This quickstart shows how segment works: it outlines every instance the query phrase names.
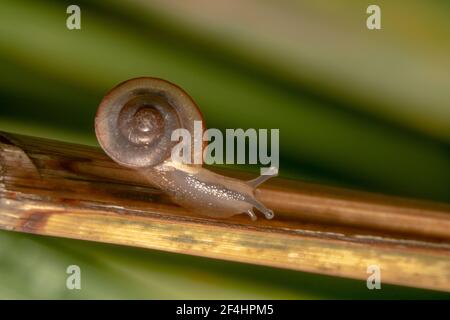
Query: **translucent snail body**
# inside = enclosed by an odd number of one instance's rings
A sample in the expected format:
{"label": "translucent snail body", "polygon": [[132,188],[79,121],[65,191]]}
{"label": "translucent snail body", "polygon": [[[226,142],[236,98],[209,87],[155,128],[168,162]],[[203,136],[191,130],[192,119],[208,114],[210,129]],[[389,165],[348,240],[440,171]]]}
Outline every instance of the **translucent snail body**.
{"label": "translucent snail body", "polygon": [[[211,217],[224,218],[246,212],[252,220],[256,220],[255,208],[264,214],[268,220],[274,217],[273,211],[267,208],[254,197],[254,189],[270,177],[265,175],[247,182],[217,174],[198,165],[189,165],[171,159],[171,152],[177,141],[171,141],[172,131],[183,127],[193,133],[195,121],[203,121],[200,111],[189,95],[176,85],[161,79],[144,77],[129,80],[118,85],[105,96],[98,109],[95,120],[95,127],[97,138],[102,148],[113,160],[122,165],[137,170],[151,183],[170,196],[175,203]],[[202,151],[193,149],[192,153]]]}

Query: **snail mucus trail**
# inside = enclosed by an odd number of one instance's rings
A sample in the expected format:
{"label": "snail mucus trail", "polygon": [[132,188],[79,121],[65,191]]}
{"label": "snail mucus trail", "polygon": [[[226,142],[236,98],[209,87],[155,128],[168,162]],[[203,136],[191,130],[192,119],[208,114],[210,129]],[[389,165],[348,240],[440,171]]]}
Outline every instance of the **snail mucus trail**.
{"label": "snail mucus trail", "polygon": [[[245,181],[220,175],[204,168],[200,165],[186,164],[171,160],[171,151],[178,141],[171,141],[172,132],[179,128],[187,128],[194,140],[194,121],[203,121],[201,112],[190,96],[179,87],[165,80],[147,77],[142,77],[126,81],[113,88],[103,99],[99,106],[95,119],[95,129],[97,138],[101,147],[118,164],[137,170],[148,182],[162,190],[176,203],[184,207],[190,208],[201,214],[213,217],[224,218],[245,212],[255,221],[257,217],[253,210],[254,208],[263,213],[267,219],[273,219],[274,213],[255,198],[254,191],[257,186],[271,177],[270,175],[263,175],[253,180]],[[202,150],[192,150],[193,156]]]}

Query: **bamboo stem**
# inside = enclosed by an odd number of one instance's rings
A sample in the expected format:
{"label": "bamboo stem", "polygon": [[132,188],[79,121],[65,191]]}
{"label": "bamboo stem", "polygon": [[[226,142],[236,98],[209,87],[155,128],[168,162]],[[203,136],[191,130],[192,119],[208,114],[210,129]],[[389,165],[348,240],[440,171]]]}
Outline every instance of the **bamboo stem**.
{"label": "bamboo stem", "polygon": [[[134,171],[115,164],[98,148],[0,132],[0,229],[120,244],[312,272],[366,280],[367,265],[378,264],[383,272],[382,280],[387,283],[450,291],[450,207],[444,204],[410,200],[278,179],[260,187],[257,197],[276,212],[276,219],[269,221],[262,219],[252,223],[245,215],[226,220],[219,220],[202,217],[173,204],[168,198],[146,182]],[[227,171],[228,175],[237,175],[245,179],[250,178],[247,174]]]}

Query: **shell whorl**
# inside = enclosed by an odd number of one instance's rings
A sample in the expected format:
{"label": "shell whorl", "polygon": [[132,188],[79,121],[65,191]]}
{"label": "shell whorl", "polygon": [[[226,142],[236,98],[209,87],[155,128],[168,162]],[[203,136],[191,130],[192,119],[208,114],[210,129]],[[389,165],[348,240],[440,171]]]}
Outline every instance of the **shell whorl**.
{"label": "shell whorl", "polygon": [[113,88],[104,98],[98,108],[95,120],[95,129],[98,141],[105,152],[115,161],[122,165],[129,167],[150,167],[160,164],[170,157],[172,148],[177,142],[171,141],[172,132],[179,128],[184,128],[190,131],[193,140],[194,134],[194,121],[204,121],[200,111],[190,96],[183,90],[174,84],[158,78],[143,77],[126,81]]}

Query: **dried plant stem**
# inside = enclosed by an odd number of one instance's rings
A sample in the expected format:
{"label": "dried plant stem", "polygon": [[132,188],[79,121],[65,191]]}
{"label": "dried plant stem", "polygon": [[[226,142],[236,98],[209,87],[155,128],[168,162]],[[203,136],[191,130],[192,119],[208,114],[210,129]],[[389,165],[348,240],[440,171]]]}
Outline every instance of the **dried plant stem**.
{"label": "dried plant stem", "polygon": [[[244,215],[226,220],[208,219],[175,205],[165,196],[146,182],[134,171],[118,166],[97,148],[0,132],[0,229],[127,245],[304,271],[366,280],[368,266],[374,264],[381,266],[383,282],[425,288],[450,291],[450,209],[448,205],[389,197],[280,179],[268,182],[259,189],[257,197],[276,212],[276,219],[269,221],[263,219],[253,222]],[[251,177],[241,173],[227,171],[222,173],[241,176],[245,179]]]}

